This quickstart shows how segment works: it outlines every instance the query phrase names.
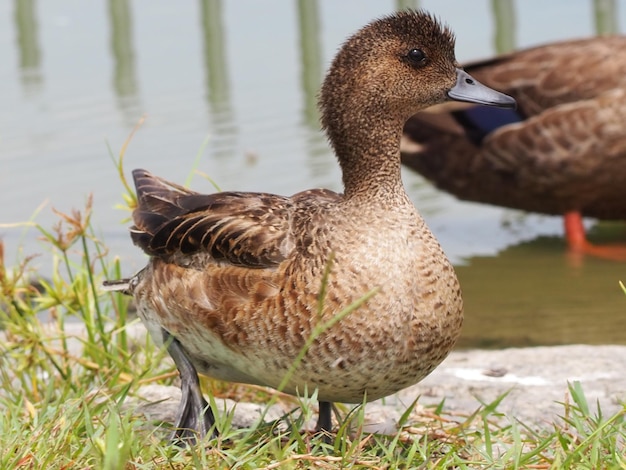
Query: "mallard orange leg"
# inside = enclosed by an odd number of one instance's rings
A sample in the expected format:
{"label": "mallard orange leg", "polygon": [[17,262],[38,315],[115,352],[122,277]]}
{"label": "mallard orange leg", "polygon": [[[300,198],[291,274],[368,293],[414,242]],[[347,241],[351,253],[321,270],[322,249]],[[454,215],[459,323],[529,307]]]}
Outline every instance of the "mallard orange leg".
{"label": "mallard orange leg", "polygon": [[211,431],[213,437],[219,436],[215,427],[215,419],[212,410],[202,395],[198,375],[186,352],[178,340],[170,335],[167,331],[163,330],[163,341],[167,345],[168,352],[174,361],[180,374],[182,396],[173,432],[170,438],[171,442],[178,445],[192,444],[203,438]]}
{"label": "mallard orange leg", "polygon": [[620,245],[607,245],[601,246],[590,243],[587,239],[581,213],[576,211],[572,211],[564,214],[564,225],[567,242],[570,250],[575,254],[584,254],[606,259],[621,261],[626,261],[626,246]]}

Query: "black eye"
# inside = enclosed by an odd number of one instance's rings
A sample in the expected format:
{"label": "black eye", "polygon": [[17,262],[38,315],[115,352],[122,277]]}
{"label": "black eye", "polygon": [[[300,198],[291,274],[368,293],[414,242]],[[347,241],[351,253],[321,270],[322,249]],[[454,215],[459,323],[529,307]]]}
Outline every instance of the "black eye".
{"label": "black eye", "polygon": [[407,57],[411,63],[416,64],[414,65],[422,64],[426,58],[426,56],[424,52],[420,49],[416,48],[412,49],[408,52]]}

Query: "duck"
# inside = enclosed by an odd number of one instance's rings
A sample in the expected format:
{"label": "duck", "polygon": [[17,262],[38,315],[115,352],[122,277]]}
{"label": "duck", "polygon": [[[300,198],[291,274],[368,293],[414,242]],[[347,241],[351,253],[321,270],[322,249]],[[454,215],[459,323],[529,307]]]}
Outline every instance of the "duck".
{"label": "duck", "polygon": [[401,177],[400,142],[404,122],[421,108],[453,99],[504,107],[514,106],[514,99],[481,84],[461,69],[454,56],[454,33],[427,12],[413,10],[387,15],[366,25],[345,42],[331,64],[319,96],[321,122],[342,170],[343,193],[314,188],[290,196],[232,191],[201,194],[140,169],[132,171],[138,202],[133,212],[132,241],[150,257],[146,267],[130,278],[111,282],[108,286],[133,296],[139,316],[157,344],[166,347],[180,374],[182,398],[171,438],[172,443],[193,443],[207,436],[217,437],[215,414],[200,391],[198,374],[228,381],[266,386],[297,396],[316,396],[320,404],[316,430],[328,436],[332,430],[333,402],[362,403],[390,395],[423,379],[447,356],[460,335],[463,313],[461,290],[452,265],[406,193]]}
{"label": "duck", "polygon": [[570,252],[614,259],[626,259],[626,250],[623,246],[595,245],[588,241],[583,224],[583,216],[603,220],[622,220],[626,218],[626,81],[626,36],[605,36],[563,41],[522,50],[469,64],[464,69],[482,82],[514,97],[518,104],[516,109],[491,108],[472,104],[448,103],[418,112],[406,123],[401,147],[403,164],[418,172],[440,189],[464,200],[563,217],[565,236]]}

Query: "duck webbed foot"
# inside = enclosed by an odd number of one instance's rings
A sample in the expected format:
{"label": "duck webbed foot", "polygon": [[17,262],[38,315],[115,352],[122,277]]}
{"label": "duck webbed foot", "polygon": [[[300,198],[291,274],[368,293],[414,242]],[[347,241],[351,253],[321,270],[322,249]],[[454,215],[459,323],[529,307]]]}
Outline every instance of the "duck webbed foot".
{"label": "duck webbed foot", "polygon": [[626,246],[622,244],[612,245],[597,245],[587,241],[584,225],[583,225],[581,213],[576,211],[572,211],[564,214],[564,225],[567,242],[571,253],[576,256],[587,255],[617,261],[626,261]]}
{"label": "duck webbed foot", "polygon": [[215,427],[215,418],[212,410],[202,395],[198,375],[185,350],[178,340],[163,329],[163,339],[169,353],[176,365],[180,375],[182,396],[173,432],[170,438],[171,442],[178,445],[192,444],[204,438],[207,434],[211,433],[211,437],[217,437],[218,433]]}

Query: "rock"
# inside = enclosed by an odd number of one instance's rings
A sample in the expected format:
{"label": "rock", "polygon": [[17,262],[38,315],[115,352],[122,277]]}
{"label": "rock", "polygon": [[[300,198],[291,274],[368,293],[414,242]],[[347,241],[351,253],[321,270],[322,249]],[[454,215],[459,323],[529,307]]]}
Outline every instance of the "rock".
{"label": "rock", "polygon": [[[176,415],[181,397],[180,387],[155,384],[141,386],[130,398],[126,400],[125,407],[132,409],[135,413],[142,414],[150,421],[174,423],[176,419]],[[269,422],[277,420],[284,416],[287,411],[280,404],[275,404],[267,410],[265,405],[246,402],[238,402],[228,399],[215,398],[219,414],[233,412],[232,426],[236,428],[250,428],[258,421],[265,411],[264,421]]]}
{"label": "rock", "polygon": [[607,416],[618,412],[626,401],[626,347],[616,346],[569,345],[565,346],[525,348],[514,348],[494,351],[474,350],[453,352],[434,372],[419,384],[402,391],[393,398],[398,405],[411,402],[419,394],[421,405],[436,405],[445,398],[445,412],[472,413],[481,403],[489,403],[503,394],[508,393],[497,408],[509,419],[537,427],[550,427],[552,422],[564,413],[563,402],[572,400],[568,397],[568,383],[580,381],[592,414],[596,409],[596,402],[600,404],[603,414]]}

